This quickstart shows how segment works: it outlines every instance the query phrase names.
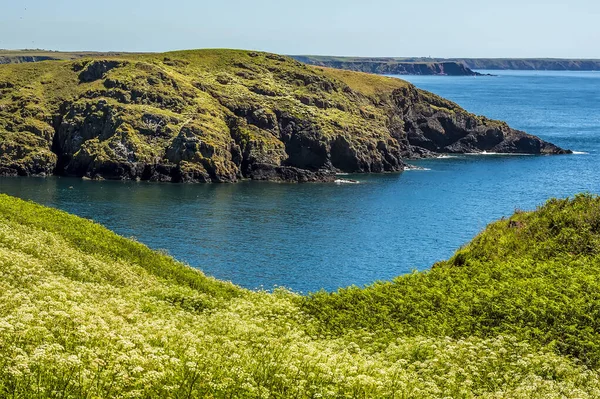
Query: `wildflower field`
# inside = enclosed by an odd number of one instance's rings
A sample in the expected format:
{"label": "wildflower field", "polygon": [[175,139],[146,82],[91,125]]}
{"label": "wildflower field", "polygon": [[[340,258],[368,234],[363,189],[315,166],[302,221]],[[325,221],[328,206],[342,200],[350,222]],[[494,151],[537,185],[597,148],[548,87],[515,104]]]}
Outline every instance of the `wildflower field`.
{"label": "wildflower field", "polygon": [[415,273],[363,288],[351,287],[333,293],[319,292],[304,297],[287,291],[252,292],[212,278],[132,240],[122,238],[95,223],[55,210],[0,194],[0,398],[490,398],[600,398],[600,198],[584,194],[568,200],[551,200],[534,212],[520,212],[489,227],[447,261],[435,264],[429,272]]}

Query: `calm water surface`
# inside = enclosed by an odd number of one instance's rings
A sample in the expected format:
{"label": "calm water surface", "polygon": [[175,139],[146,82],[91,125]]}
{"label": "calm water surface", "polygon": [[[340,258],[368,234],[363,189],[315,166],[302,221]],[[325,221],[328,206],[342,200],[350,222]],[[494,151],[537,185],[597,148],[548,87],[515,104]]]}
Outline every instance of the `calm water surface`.
{"label": "calm water surface", "polygon": [[351,176],[361,181],[358,185],[314,184],[301,185],[250,182],[228,185],[185,185],[124,182],[95,182],[64,178],[0,178],[0,192],[29,199],[95,220],[124,236],[133,237],[155,249],[164,249],[177,258],[218,278],[229,280],[249,288],[284,286],[303,292],[366,284],[428,267],[436,261],[447,258],[461,245],[467,242],[491,221],[510,214],[516,209],[533,209],[550,197],[566,197],[582,191],[600,193],[600,73],[574,73],[506,71],[492,77],[403,77],[420,87],[451,99],[472,112],[507,121],[513,126],[582,153],[562,156],[466,156],[421,161],[416,164],[430,170],[393,174]]}

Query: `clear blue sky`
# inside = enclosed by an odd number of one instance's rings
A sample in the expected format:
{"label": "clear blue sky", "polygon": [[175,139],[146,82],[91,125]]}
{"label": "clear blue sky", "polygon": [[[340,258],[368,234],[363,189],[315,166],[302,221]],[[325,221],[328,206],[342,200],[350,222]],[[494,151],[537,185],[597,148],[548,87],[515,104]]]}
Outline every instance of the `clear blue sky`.
{"label": "clear blue sky", "polygon": [[317,54],[373,56],[492,57],[565,57],[600,58],[600,0],[454,0],[371,0],[300,0],[291,2],[284,0],[167,0],[105,0],[99,1],[49,0],[0,0],[0,49],[39,48],[58,50],[137,51],[161,51],[198,48],[241,48],[262,50],[288,54]]}

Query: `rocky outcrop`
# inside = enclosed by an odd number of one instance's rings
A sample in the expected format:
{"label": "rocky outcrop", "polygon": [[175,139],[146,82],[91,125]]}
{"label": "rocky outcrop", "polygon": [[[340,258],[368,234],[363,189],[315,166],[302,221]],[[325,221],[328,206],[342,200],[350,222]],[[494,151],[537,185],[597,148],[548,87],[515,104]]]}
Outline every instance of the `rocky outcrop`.
{"label": "rocky outcrop", "polygon": [[87,83],[95,81],[100,79],[104,77],[106,73],[113,69],[124,65],[125,63],[119,61],[111,60],[95,60],[85,63],[77,63],[73,66],[75,71],[81,71],[78,76],[81,83]]}
{"label": "rocky outcrop", "polygon": [[335,180],[335,172],[374,173],[405,170],[405,159],[431,156],[442,153],[503,152],[521,152],[533,154],[559,154],[567,152],[532,135],[512,129],[505,123],[470,114],[455,104],[396,79],[358,73],[311,67],[278,55],[243,51],[213,50],[175,53],[165,56],[83,60],[39,64],[40,73],[32,73],[30,66],[8,65],[0,68],[0,91],[3,95],[0,105],[0,175],[43,175],[54,174],[101,179],[123,179],[180,182],[234,182],[245,179],[299,182]]}
{"label": "rocky outcrop", "polygon": [[410,149],[404,156],[409,157],[427,156],[448,153],[452,154],[489,152],[504,153],[518,153],[542,155],[547,154],[566,154],[572,152],[560,148],[539,138],[511,128],[504,122],[492,120],[466,112],[458,106],[431,93],[418,90],[413,87],[407,87],[400,90],[395,91],[392,96],[395,107],[394,115],[401,115]]}

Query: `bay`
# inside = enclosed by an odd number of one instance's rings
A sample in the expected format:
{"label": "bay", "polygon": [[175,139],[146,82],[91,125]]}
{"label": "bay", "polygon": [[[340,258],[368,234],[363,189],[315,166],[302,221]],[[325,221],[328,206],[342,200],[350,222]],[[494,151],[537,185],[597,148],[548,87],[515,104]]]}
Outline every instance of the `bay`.
{"label": "bay", "polygon": [[428,268],[435,262],[447,258],[493,220],[509,215],[516,209],[531,210],[549,198],[571,196],[579,192],[600,193],[600,72],[578,72],[488,71],[498,76],[481,77],[402,76],[418,86],[452,100],[472,112],[507,121],[511,125],[577,152],[573,155],[551,156],[532,156],[464,155],[412,162],[426,170],[380,175],[353,175],[361,184],[284,184],[257,182],[229,184],[195,185],[105,181],[99,182],[68,178],[0,178],[0,192],[28,199],[94,220],[124,236],[133,237],[155,249],[161,249],[208,274],[252,289],[282,286],[301,292],[365,284]]}

